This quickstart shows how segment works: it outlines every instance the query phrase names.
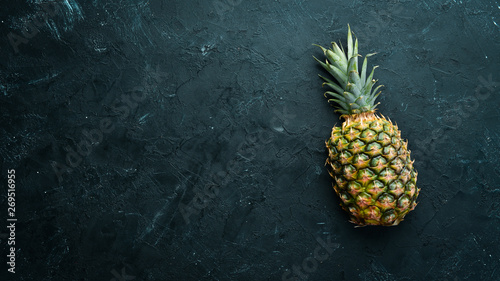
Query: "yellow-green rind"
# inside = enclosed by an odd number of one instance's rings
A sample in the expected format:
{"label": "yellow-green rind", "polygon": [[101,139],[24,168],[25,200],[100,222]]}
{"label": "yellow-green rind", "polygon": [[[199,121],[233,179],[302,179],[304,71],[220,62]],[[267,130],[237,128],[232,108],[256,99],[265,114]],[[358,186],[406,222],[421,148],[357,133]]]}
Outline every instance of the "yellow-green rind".
{"label": "yellow-green rind", "polygon": [[330,139],[325,142],[330,153],[325,164],[331,176],[335,179],[334,188],[341,200],[340,206],[350,214],[352,222],[360,226],[369,225],[382,225],[387,226],[399,224],[409,211],[413,210],[420,190],[416,187],[417,173],[414,168],[406,142],[401,139],[401,134],[397,127],[389,120],[370,112],[361,114],[345,116],[346,120],[341,127],[333,127]]}

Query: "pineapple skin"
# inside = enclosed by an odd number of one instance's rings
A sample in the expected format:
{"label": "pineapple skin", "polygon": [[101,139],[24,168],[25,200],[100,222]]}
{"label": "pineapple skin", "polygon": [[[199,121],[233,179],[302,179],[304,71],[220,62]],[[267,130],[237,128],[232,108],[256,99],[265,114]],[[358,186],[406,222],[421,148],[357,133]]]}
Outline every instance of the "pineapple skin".
{"label": "pineapple skin", "polygon": [[333,127],[330,138],[325,142],[329,153],[325,164],[330,175],[334,179],[333,188],[341,200],[340,204],[342,208],[350,214],[351,221],[359,226],[372,225],[390,226],[399,224],[408,212],[414,209],[420,189],[416,187],[417,173],[414,168],[406,142],[401,139],[401,133],[396,125],[382,116],[378,116],[372,111],[362,113],[342,116],[345,120],[341,127]]}

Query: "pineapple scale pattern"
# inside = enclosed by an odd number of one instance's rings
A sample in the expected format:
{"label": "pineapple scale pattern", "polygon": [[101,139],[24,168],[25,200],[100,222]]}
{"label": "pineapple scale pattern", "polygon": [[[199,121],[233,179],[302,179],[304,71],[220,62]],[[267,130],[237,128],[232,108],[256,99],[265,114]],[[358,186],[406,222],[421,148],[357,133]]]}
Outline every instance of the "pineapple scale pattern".
{"label": "pineapple scale pattern", "polygon": [[330,138],[326,143],[329,153],[326,163],[329,173],[335,181],[333,185],[336,193],[340,197],[342,208],[350,213],[352,222],[358,225],[397,225],[409,211],[414,209],[419,191],[416,186],[417,173],[414,168],[406,142],[402,140],[399,129],[387,119],[371,114],[369,118],[359,118],[351,122],[344,122],[342,127],[334,127]]}

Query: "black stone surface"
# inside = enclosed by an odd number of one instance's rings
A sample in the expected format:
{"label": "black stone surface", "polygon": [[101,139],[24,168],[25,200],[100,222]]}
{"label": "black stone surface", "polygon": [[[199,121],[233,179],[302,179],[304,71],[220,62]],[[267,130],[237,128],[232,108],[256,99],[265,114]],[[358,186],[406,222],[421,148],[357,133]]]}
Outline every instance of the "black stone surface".
{"label": "black stone surface", "polygon": [[[500,89],[500,7],[497,1],[300,1],[296,0],[122,1],[59,1],[42,5],[40,1],[3,1],[1,5],[0,52],[0,158],[2,190],[0,201],[2,271],[0,280],[437,280],[500,280],[500,161]],[[323,72],[311,57],[323,55],[313,44],[327,45],[332,41],[345,41],[348,22],[359,39],[361,55],[377,52],[369,65],[380,65],[374,75],[384,87],[378,111],[397,123],[414,156],[420,190],[419,205],[399,226],[354,228],[340,207],[323,164],[327,155],[324,143],[339,117],[324,99],[319,74]],[[8,273],[7,172],[11,168],[16,170],[16,274]]]}

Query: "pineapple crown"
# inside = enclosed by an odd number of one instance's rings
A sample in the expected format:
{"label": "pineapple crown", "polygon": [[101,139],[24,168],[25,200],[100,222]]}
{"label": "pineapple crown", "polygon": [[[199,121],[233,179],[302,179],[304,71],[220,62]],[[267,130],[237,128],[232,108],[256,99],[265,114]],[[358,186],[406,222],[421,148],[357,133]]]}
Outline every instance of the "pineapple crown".
{"label": "pineapple crown", "polygon": [[326,49],[318,45],[314,45],[320,47],[327,58],[324,63],[314,57],[322,66],[326,70],[334,77],[337,83],[325,77],[318,75],[326,82],[322,83],[334,90],[325,92],[325,96],[329,102],[336,103],[336,111],[344,115],[360,114],[359,113],[374,111],[377,105],[375,101],[380,93],[375,93],[383,85],[380,85],[373,90],[372,89],[374,85],[377,81],[373,79],[373,75],[376,65],[372,70],[368,77],[366,77],[367,63],[367,57],[375,54],[369,54],[365,56],[360,75],[358,68],[358,41],[356,37],[353,45],[353,42],[350,26],[348,24],[347,50],[346,54],[342,46],[338,46],[335,42],[332,42],[332,49]]}

